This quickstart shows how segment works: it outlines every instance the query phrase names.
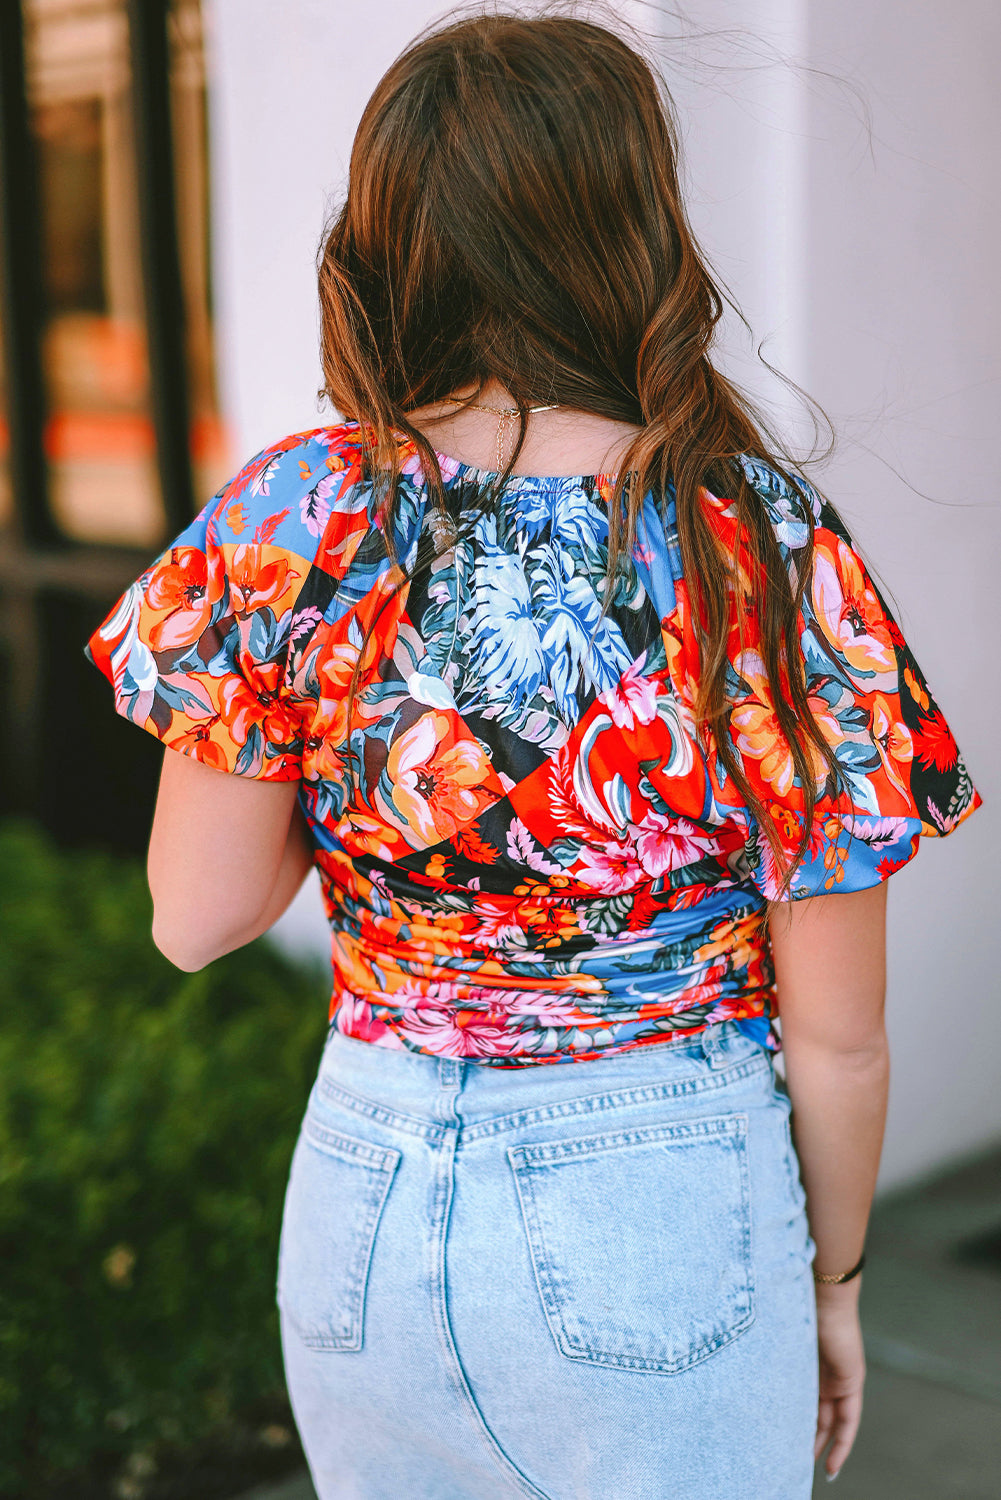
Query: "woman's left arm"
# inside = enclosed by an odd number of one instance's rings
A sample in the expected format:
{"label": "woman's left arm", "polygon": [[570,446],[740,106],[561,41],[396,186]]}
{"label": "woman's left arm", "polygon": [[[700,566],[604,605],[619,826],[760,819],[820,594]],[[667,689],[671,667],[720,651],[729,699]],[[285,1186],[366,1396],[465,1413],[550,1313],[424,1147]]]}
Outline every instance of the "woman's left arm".
{"label": "woman's left arm", "polygon": [[152,935],[157,948],[180,969],[192,972],[261,935],[280,917],[297,893],[313,864],[313,849],[297,798],[300,781],[267,782],[215,769],[169,748],[164,757],[149,847],[147,870],[154,909]]}

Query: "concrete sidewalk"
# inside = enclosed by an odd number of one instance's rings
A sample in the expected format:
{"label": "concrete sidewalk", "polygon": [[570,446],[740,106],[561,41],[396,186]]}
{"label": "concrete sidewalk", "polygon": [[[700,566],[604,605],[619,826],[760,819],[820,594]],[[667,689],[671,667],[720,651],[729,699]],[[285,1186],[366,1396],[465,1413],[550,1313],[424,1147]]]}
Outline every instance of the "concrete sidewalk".
{"label": "concrete sidewalk", "polygon": [[[869,1371],[861,1431],[832,1491],[819,1467],[813,1500],[996,1500],[1001,1493],[1001,1148],[940,1177],[880,1200],[872,1211],[861,1305]],[[316,1500],[310,1480],[305,1474],[278,1486],[258,1488],[242,1500]]]}
{"label": "concrete sidewalk", "polygon": [[861,1304],[869,1373],[861,1431],[832,1491],[820,1475],[814,1496],[833,1495],[838,1500],[995,1500],[1001,1493],[1001,1149],[971,1159],[965,1166],[880,1200],[873,1208]]}

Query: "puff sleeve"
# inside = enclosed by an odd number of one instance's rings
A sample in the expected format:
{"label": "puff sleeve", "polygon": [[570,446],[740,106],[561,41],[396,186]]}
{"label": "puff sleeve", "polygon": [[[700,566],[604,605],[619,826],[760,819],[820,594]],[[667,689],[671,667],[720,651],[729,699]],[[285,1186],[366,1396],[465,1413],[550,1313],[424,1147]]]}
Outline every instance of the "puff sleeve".
{"label": "puff sleeve", "polygon": [[[796,864],[788,899],[798,899],[836,890],[857,891],[880,883],[914,857],[921,835],[946,836],[982,804],[959,748],[916,660],[836,511],[805,485],[815,515],[814,548],[799,621],[809,703],[824,736],[833,751],[843,784],[838,797],[825,789],[822,761],[816,754],[818,795],[808,853]],[[742,642],[734,628],[729,655],[731,738],[744,771],[761,800],[788,858],[803,836],[803,792],[778,724],[752,622],[746,622]],[[780,477],[754,466],[750,475],[764,502],[793,577],[809,533],[801,502]],[[747,852],[753,883],[767,900],[780,899],[781,874],[772,846],[746,808]],[[723,800],[731,795],[721,775]]]}
{"label": "puff sleeve", "polygon": [[257,454],[211,499],[191,523],[134,582],[87,641],[84,653],[112,683],[115,711],[157,736],[166,745],[217,769],[266,781],[290,781],[301,776],[302,724],[292,688],[289,660],[291,643],[314,627],[320,616],[304,603],[304,589],[320,547],[341,460],[333,459],[323,429],[291,436]]}

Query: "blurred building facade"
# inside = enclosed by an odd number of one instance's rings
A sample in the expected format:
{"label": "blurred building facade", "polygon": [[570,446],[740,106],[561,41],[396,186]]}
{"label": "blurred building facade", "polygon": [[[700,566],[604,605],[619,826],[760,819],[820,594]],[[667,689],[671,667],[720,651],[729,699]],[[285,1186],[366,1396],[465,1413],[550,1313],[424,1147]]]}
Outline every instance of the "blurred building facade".
{"label": "blurred building facade", "polygon": [[[0,123],[0,649],[8,730],[2,752],[2,806],[36,813],[64,839],[141,848],[147,832],[157,755],[108,729],[101,685],[81,655],[81,641],[120,589],[222,480],[229,459],[216,396],[209,266],[209,198],[204,53],[198,0],[26,0],[2,7]],[[106,800],[108,756],[132,792],[124,803]]]}

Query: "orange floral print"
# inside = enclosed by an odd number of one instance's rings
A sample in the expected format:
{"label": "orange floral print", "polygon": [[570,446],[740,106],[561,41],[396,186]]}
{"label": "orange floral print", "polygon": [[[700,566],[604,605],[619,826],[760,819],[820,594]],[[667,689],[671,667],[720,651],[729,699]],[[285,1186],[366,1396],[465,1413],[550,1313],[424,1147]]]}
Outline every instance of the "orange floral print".
{"label": "orange floral print", "polygon": [[894,786],[903,796],[907,797],[907,779],[910,763],[913,757],[913,742],[910,730],[895,716],[892,705],[882,694],[875,694],[873,706],[873,736],[878,746],[884,769]]}
{"label": "orange floral print", "polygon": [[220,686],[220,716],[237,746],[245,745],[253,728],[259,728],[265,740],[280,744],[286,741],[287,714],[277,690],[281,674],[280,664],[262,664],[257,667],[256,674],[259,686],[252,686],[237,675],[228,676]]}
{"label": "orange floral print", "polygon": [[877,686],[895,687],[897,664],[889,622],[858,558],[840,537],[817,541],[811,592],[818,623],[831,647],[845,659],[855,674]]}
{"label": "orange floral print", "polygon": [[237,547],[232,556],[230,567],[230,583],[233,606],[237,612],[247,613],[273,603],[282,596],[290,583],[299,577],[286,558],[277,558],[265,562],[263,546],[250,544]]}
{"label": "orange floral print", "polygon": [[392,786],[393,801],[407,826],[427,845],[451,838],[463,824],[472,823],[494,798],[484,784],[490,776],[490,764],[479,742],[469,738],[455,739],[453,721],[445,714],[432,712],[421,717],[416,724],[396,738],[390,751],[387,769]]}
{"label": "orange floral print", "polygon": [[169,610],[166,618],[151,623],[148,642],[154,651],[164,651],[191,645],[200,638],[209,622],[214,604],[221,594],[222,574],[219,568],[211,569],[205,554],[196,548],[180,547],[171,550],[170,559],[155,570],[146,590],[146,599],[153,610]]}

